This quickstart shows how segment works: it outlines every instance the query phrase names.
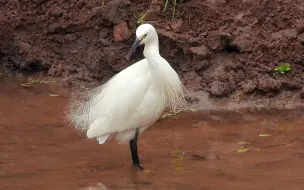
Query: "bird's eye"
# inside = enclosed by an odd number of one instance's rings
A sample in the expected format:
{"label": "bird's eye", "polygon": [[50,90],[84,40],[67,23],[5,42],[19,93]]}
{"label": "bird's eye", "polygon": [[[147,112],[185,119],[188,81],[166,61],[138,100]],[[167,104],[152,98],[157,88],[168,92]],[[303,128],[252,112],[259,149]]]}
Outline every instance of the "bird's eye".
{"label": "bird's eye", "polygon": [[143,35],[142,34],[141,40],[144,40],[146,38],[147,34]]}

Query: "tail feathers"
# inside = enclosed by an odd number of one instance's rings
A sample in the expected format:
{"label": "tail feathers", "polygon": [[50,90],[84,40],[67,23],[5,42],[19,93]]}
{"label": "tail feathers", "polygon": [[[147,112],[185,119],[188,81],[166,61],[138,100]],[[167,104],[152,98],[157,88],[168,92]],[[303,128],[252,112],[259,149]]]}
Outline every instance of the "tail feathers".
{"label": "tail feathers", "polygon": [[96,138],[99,143],[100,144],[104,144],[106,140],[107,140],[110,135],[111,134],[107,134],[103,136],[100,136]]}
{"label": "tail feathers", "polygon": [[111,131],[111,129],[104,126],[110,126],[108,120],[105,118],[99,118],[95,120],[90,124],[90,126],[88,130],[87,130],[86,134],[88,138],[95,138],[100,136],[104,136],[105,134],[109,134],[115,131]]}

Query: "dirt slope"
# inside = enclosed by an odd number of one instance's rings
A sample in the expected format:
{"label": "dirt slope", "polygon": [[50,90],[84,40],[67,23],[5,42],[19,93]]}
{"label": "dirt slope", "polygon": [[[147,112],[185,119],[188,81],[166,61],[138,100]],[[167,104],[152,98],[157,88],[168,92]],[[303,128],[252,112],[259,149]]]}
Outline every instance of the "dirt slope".
{"label": "dirt slope", "polygon": [[[10,68],[33,72],[42,70],[50,75],[62,77],[62,84],[67,85],[71,84],[104,82],[112,76],[130,64],[125,58],[130,46],[134,39],[134,34],[140,15],[149,9],[144,20],[156,26],[160,36],[162,54],[180,74],[193,96],[190,100],[200,100],[202,106],[207,109],[217,107],[265,106],[265,105],[278,107],[291,106],[303,106],[304,92],[304,1],[298,0],[190,0],[177,4],[175,20],[172,22],[172,7],[170,2],[168,10],[163,14],[163,1],[156,0],[150,8],[150,1],[136,0],[115,0],[109,1],[89,0],[74,0],[70,1],[62,0],[33,0],[29,1],[23,0],[16,1],[2,0],[0,4],[0,63]],[[290,63],[291,71],[284,74],[273,71],[281,62]],[[143,57],[139,48],[137,55],[133,57],[133,62]]]}

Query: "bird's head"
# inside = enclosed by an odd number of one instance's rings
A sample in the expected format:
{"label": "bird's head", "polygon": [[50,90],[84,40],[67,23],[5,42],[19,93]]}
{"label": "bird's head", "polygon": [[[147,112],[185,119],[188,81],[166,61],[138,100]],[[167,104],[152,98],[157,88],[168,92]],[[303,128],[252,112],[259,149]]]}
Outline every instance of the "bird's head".
{"label": "bird's head", "polygon": [[130,51],[127,56],[128,61],[132,55],[135,51],[138,46],[143,44],[147,44],[155,40],[159,40],[157,38],[157,34],[155,28],[150,24],[143,24],[139,26],[136,31],[136,38]]}

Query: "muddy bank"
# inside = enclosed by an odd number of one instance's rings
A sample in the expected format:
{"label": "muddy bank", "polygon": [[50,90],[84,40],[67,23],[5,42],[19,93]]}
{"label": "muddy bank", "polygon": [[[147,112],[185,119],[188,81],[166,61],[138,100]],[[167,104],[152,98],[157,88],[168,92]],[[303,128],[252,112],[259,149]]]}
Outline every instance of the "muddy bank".
{"label": "muddy bank", "polygon": [[[134,32],[142,14],[149,9],[144,20],[156,26],[160,36],[161,53],[179,73],[190,91],[192,103],[199,103],[199,107],[206,109],[255,106],[266,107],[286,107],[303,106],[304,92],[304,4],[302,0],[283,1],[279,0],[263,1],[224,0],[218,1],[205,0],[207,1],[192,0],[177,4],[175,20],[171,21],[172,13],[172,7],[170,3],[166,13],[162,12],[163,6],[162,1],[155,1],[150,8],[150,2],[138,0],[87,1],[81,0],[69,1],[52,0],[48,1],[0,1],[0,63],[9,68],[16,69],[23,72],[43,72],[48,75],[61,77],[61,84],[67,86],[82,84],[90,84],[94,85],[102,83],[130,64],[125,58],[134,38]],[[291,71],[283,74],[273,71],[282,62],[291,64]],[[137,54],[132,61],[136,61],[142,58],[141,48],[137,50]]]}

